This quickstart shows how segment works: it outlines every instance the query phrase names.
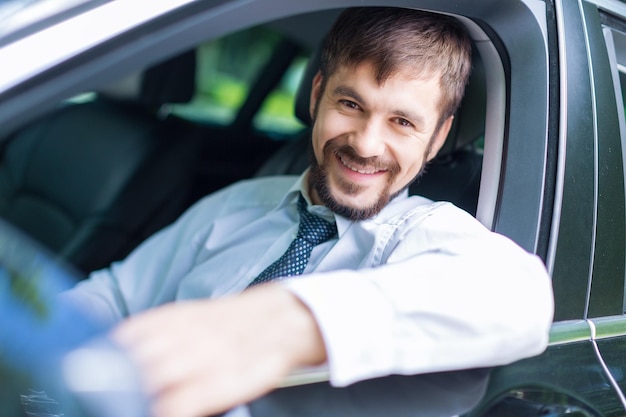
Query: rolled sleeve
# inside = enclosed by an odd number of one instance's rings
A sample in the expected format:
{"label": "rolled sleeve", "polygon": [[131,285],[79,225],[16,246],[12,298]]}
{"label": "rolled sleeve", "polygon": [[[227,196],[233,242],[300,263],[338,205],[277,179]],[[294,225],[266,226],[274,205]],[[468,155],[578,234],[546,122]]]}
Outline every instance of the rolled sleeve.
{"label": "rolled sleeve", "polygon": [[393,327],[389,324],[394,322],[394,309],[390,301],[380,296],[380,292],[375,283],[364,279],[354,271],[343,271],[321,274],[301,279],[288,280],[283,283],[310,309],[316,319],[326,346],[331,383],[335,386],[345,386],[357,381],[387,374],[393,367]]}
{"label": "rolled sleeve", "polygon": [[546,348],[553,312],[551,281],[540,259],[524,251],[507,238],[478,229],[478,236],[467,236],[456,243],[448,236],[446,248],[432,247],[409,257],[407,246],[416,246],[408,239],[400,244],[393,260],[382,266],[354,271],[341,271],[313,274],[297,279],[287,280],[284,284],[309,307],[316,319],[326,345],[331,384],[343,386],[362,380],[390,374],[416,374],[496,366],[538,354]]}

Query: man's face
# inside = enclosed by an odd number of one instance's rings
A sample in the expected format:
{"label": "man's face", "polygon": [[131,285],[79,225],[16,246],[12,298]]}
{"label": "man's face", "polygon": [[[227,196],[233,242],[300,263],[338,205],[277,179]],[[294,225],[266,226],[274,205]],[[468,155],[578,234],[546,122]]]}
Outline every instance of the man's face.
{"label": "man's face", "polygon": [[367,64],[361,64],[356,67],[341,67],[327,79],[325,90],[321,91],[322,77],[318,73],[313,82],[310,109],[313,116],[312,146],[316,163],[312,164],[310,176],[311,197],[315,203],[325,205],[335,212],[353,220],[360,220],[374,216],[396,195],[406,187],[418,176],[426,162],[434,157],[444,142],[452,121],[452,116],[444,122],[439,130],[434,132],[440,116],[438,105],[441,92],[438,76],[418,79],[401,70],[380,85],[376,82],[371,66]]}

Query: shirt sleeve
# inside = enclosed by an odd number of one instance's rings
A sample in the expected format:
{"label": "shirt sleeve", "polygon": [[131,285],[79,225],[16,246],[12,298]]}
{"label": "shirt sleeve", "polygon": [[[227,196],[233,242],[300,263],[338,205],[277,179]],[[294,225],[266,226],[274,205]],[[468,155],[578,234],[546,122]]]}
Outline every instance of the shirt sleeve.
{"label": "shirt sleeve", "polygon": [[546,347],[553,314],[553,299],[550,279],[540,259],[526,252],[506,237],[490,232],[472,217],[452,206],[445,206],[428,217],[395,247],[385,265],[353,272],[346,270],[313,274],[283,283],[308,306],[316,318],[326,344],[331,383],[336,386],[344,386],[362,380],[392,374],[417,374],[503,365],[542,352]]}

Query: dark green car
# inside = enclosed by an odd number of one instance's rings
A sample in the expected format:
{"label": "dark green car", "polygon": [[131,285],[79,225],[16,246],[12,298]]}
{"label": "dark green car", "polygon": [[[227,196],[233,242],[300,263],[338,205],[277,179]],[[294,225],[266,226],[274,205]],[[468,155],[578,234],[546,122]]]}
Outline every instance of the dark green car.
{"label": "dark green car", "polygon": [[[16,0],[0,2],[0,218],[0,416],[21,415],[28,405],[58,416],[55,394],[29,391],[41,379],[54,379],[81,414],[97,416],[142,415],[143,400],[134,394],[131,372],[124,401],[110,401],[106,381],[88,387],[67,373],[67,354],[100,330],[88,323],[69,322],[64,313],[51,310],[52,294],[126,254],[141,241],[173,220],[198,198],[235,181],[260,175],[301,173],[308,106],[306,90],[299,89],[301,78],[308,79],[307,62],[340,10],[352,6],[391,6],[421,9],[454,15],[467,27],[475,43],[474,68],[470,84],[445,147],[411,192],[456,203],[491,229],[509,237],[543,259],[552,277],[556,307],[549,347],[542,355],[492,370],[489,384],[482,401],[468,414],[472,416],[626,416],[626,318],[624,314],[626,271],[625,143],[626,3],[616,0],[245,0],[91,0]],[[311,404],[342,390],[330,388],[321,374],[303,372],[251,406],[253,416],[343,416],[351,397],[338,395],[343,406]],[[355,406],[359,415],[439,415],[445,411],[420,411],[418,402],[394,400],[395,379],[390,376],[366,390],[372,406]]]}

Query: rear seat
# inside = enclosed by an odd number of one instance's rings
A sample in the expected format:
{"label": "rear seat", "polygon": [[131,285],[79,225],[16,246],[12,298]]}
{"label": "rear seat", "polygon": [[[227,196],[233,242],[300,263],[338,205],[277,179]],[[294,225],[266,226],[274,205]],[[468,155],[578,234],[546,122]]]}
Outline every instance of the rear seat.
{"label": "rear seat", "polygon": [[161,114],[164,104],[187,102],[192,98],[195,86],[195,53],[189,52],[126,79],[115,88],[100,93],[95,100],[84,103],[65,105],[11,136],[0,160],[0,215],[33,237],[83,272],[100,268],[125,255],[140,241],[177,217],[187,205],[192,179],[190,169],[198,154],[196,142],[186,135],[184,122]]}
{"label": "rear seat", "polygon": [[[486,106],[486,80],[483,66],[478,53],[474,50],[473,59],[473,70],[461,105],[455,116],[451,130],[442,149],[427,167],[425,173],[409,187],[409,194],[421,195],[437,201],[443,200],[451,202],[472,214],[476,214],[482,164],[482,153],[475,143],[484,135]],[[257,172],[257,176],[280,175],[290,174],[295,175],[301,174],[310,162],[310,130],[295,140],[288,142],[271,157]],[[302,80],[296,97],[295,114],[304,123],[310,126],[309,101],[312,80],[319,66],[319,50],[311,58]]]}

